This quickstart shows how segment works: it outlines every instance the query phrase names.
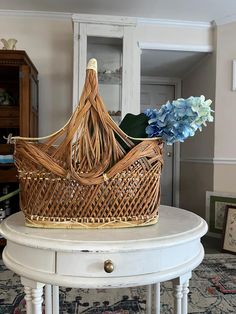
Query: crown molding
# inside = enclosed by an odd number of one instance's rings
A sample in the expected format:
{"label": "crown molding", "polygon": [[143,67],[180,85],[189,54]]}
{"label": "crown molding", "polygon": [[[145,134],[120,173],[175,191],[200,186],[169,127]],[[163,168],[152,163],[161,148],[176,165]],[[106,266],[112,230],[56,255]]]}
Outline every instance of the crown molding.
{"label": "crown molding", "polygon": [[[89,23],[93,23],[97,22],[107,24],[107,23],[117,25],[127,25],[146,24],[170,26],[175,27],[180,27],[199,28],[210,29],[213,25],[210,21],[209,23],[205,22],[200,22],[180,20],[156,19],[151,18],[131,17],[115,16],[107,15],[85,14],[79,14],[68,12],[61,12],[41,11],[19,10],[5,10],[1,9],[0,12],[0,16],[15,16],[38,17],[43,17],[61,19],[73,19],[73,21],[76,21]],[[236,21],[236,15],[231,17],[226,17],[230,21]]]}
{"label": "crown molding", "polygon": [[5,16],[24,17],[41,17],[57,19],[67,19],[71,20],[72,16],[72,13],[60,12],[39,11],[33,11],[15,10],[0,10],[0,16]]}
{"label": "crown molding", "polygon": [[214,22],[216,26],[224,25],[227,24],[231,23],[236,22],[236,16],[234,13],[233,15],[227,16],[223,18],[215,19]]}
{"label": "crown molding", "polygon": [[176,27],[201,28],[208,29],[212,28],[212,23],[210,22],[204,22],[180,20],[175,20],[161,19],[143,18],[137,18],[138,25],[139,24],[148,24],[164,26]]}
{"label": "crown molding", "polygon": [[137,18],[133,17],[117,16],[105,15],[85,14],[73,14],[72,17],[73,22],[92,23],[107,24],[112,25],[131,26],[136,26],[137,22]]}

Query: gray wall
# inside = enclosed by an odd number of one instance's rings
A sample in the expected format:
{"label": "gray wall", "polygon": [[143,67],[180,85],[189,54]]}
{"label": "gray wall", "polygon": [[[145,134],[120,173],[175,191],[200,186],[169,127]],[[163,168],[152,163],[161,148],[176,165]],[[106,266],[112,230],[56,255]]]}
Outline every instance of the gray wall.
{"label": "gray wall", "polygon": [[[197,131],[196,135],[192,138],[187,139],[184,143],[181,143],[181,153],[180,198],[180,207],[188,209],[204,217],[205,217],[205,198],[207,189],[212,192],[213,188],[214,166],[213,168],[214,146],[214,123],[209,123],[207,127],[203,127],[202,132]],[[214,109],[215,99],[215,88],[216,66],[216,53],[212,53],[203,58],[200,63],[196,65],[194,69],[182,80],[182,96],[186,98],[192,95],[196,96],[204,95],[208,100],[209,98],[213,101],[212,105],[212,109]]]}

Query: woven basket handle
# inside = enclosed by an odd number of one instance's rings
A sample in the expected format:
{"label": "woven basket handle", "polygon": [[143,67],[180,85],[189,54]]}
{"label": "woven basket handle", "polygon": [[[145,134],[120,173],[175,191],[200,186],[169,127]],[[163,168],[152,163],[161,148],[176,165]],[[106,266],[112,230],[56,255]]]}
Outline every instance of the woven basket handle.
{"label": "woven basket handle", "polygon": [[86,73],[86,78],[84,88],[80,100],[79,105],[73,114],[66,131],[67,132],[66,137],[54,153],[54,158],[60,158],[66,153],[68,157],[67,162],[70,168],[72,176],[78,180],[84,179],[96,182],[98,177],[103,178],[104,172],[109,169],[126,154],[114,135],[117,134],[129,147],[133,147],[133,144],[110,117],[98,92],[97,63],[95,59],[89,61]]}
{"label": "woven basket handle", "polygon": [[[117,135],[131,149],[134,145],[127,136],[110,117],[98,92],[98,83],[96,67],[96,61],[92,59],[89,63],[86,73],[86,79],[79,104],[67,124],[57,132],[45,138],[37,138],[37,140],[44,139],[44,144],[34,144],[32,138],[27,139],[18,137],[14,138],[18,150],[21,154],[21,158],[25,158],[29,160],[34,164],[40,165],[56,175],[63,177],[70,177],[78,181],[83,184],[98,184],[114,176],[126,168],[132,163],[145,156],[147,152],[152,154],[154,141],[149,140],[145,143],[131,151],[128,158],[122,159],[127,154],[117,140]],[[57,141],[63,138],[60,144],[55,149]]]}

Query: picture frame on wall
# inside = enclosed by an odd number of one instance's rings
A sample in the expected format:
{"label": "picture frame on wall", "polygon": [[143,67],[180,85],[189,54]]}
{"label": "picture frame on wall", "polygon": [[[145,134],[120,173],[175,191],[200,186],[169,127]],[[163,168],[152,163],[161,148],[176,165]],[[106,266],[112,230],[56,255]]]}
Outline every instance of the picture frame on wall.
{"label": "picture frame on wall", "polygon": [[236,254],[236,206],[230,205],[228,205],[226,209],[225,215],[224,228],[222,246],[222,251],[225,252],[229,253]]}
{"label": "picture frame on wall", "polygon": [[214,237],[221,238],[223,232],[224,226],[224,219],[226,210],[228,205],[235,206],[236,206],[236,194],[226,193],[228,192],[207,191],[206,194],[206,213],[205,218],[208,224],[209,229],[208,230],[208,235]]}

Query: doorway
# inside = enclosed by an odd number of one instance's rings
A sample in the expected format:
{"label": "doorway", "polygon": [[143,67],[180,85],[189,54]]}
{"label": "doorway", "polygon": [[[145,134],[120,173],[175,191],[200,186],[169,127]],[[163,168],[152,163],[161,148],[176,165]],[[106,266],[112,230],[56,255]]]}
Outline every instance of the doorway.
{"label": "doorway", "polygon": [[[169,100],[170,101],[181,97],[181,82],[187,73],[191,72],[198,64],[207,53],[202,51],[194,51],[182,50],[184,51],[152,49],[150,47],[146,48],[143,42],[141,49],[141,62],[140,107],[140,111],[143,111],[148,108],[158,108]],[[161,204],[172,206],[179,206],[179,188],[180,166],[180,143],[176,143],[171,146],[169,145],[165,145],[164,150],[164,165],[161,180]]]}
{"label": "doorway", "polygon": [[[154,83],[152,84],[149,82],[142,81],[141,88],[140,102],[141,108],[141,112],[143,112],[149,108],[155,108],[160,109],[161,105],[166,103],[168,101],[173,101],[175,98],[175,85],[170,85]],[[161,204],[170,206],[173,205],[173,145],[165,145],[164,150],[164,166],[162,171],[161,180]]]}

